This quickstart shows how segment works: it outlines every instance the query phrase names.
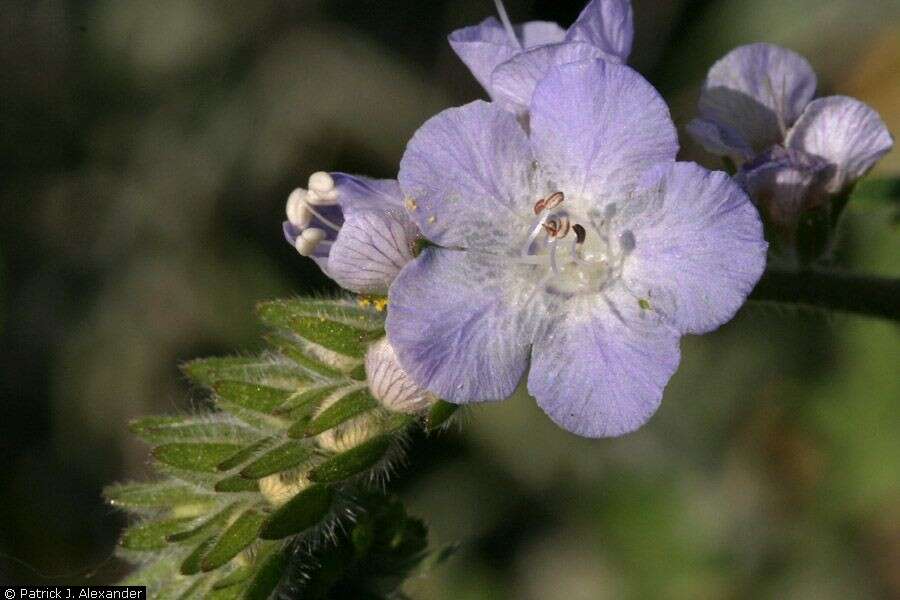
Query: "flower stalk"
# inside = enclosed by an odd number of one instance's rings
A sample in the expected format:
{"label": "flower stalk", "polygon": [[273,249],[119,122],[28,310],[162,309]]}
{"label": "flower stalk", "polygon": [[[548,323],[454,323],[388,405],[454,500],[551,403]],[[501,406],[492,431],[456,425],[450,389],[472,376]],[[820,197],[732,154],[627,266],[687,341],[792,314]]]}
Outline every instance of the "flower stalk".
{"label": "flower stalk", "polygon": [[793,272],[769,269],[763,276],[750,296],[749,300],[804,305],[825,309],[900,321],[900,279],[875,277],[834,271],[820,271],[812,270]]}

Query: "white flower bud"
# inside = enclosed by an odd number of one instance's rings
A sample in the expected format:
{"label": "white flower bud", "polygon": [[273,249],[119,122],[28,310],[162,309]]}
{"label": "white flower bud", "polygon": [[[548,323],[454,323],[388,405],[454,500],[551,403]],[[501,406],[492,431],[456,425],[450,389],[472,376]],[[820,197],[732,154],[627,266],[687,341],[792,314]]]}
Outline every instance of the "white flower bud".
{"label": "white flower bud", "polygon": [[259,491],[268,502],[274,507],[280,507],[302,491],[310,486],[311,482],[306,476],[306,471],[295,469],[260,478],[258,482]]}
{"label": "white flower bud", "polygon": [[[375,417],[369,414],[361,414],[319,434],[316,438],[318,445],[325,450],[336,453],[345,452],[369,440],[379,433]],[[315,413],[315,418],[344,396],[338,394],[331,396],[324,401]]]}
{"label": "white flower bud", "polygon": [[386,337],[370,346],[365,359],[365,368],[369,387],[372,394],[381,404],[385,408],[392,411],[413,414],[421,412],[430,407],[436,400],[432,394],[418,386],[400,366],[393,348]]}

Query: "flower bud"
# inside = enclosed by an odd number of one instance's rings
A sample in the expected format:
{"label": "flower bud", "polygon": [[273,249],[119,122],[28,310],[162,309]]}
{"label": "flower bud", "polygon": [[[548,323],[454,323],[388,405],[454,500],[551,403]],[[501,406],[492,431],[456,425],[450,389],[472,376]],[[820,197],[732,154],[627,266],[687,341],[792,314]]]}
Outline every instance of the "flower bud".
{"label": "flower bud", "polygon": [[[375,415],[364,414],[351,418],[317,435],[315,439],[318,445],[325,450],[336,453],[345,452],[367,441],[379,433]],[[332,395],[323,402],[315,413],[313,420],[338,401],[343,396],[337,395]]]}
{"label": "flower bud", "polygon": [[415,384],[399,363],[393,348],[386,337],[370,345],[365,361],[365,368],[370,391],[383,407],[391,411],[412,414],[420,413],[428,409],[437,399],[429,392]]}
{"label": "flower bud", "polygon": [[296,469],[291,470],[278,473],[261,478],[258,482],[259,490],[265,499],[274,507],[280,507],[296,495],[312,484],[306,476],[306,470]]}

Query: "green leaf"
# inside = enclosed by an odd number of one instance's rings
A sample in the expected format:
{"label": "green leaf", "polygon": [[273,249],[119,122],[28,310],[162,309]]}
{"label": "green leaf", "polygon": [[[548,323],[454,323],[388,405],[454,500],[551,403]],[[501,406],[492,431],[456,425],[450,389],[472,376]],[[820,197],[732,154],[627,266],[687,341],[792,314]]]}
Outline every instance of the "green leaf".
{"label": "green leaf", "polygon": [[347,451],[333,456],[310,471],[307,477],[312,481],[323,483],[337,482],[348,478],[370,468],[383,458],[389,449],[393,438],[391,435],[382,435],[366,442]]}
{"label": "green leaf", "polygon": [[252,479],[248,479],[239,475],[235,475],[216,482],[214,488],[216,492],[230,493],[251,492],[259,492],[258,480]]}
{"label": "green leaf", "polygon": [[182,529],[186,523],[194,519],[167,519],[167,520],[144,522],[127,528],[120,541],[120,545],[127,550],[142,551],[160,550],[166,547],[169,535]]}
{"label": "green leaf", "polygon": [[369,343],[383,337],[383,320],[372,311],[356,307],[344,302],[336,301],[292,300],[262,303],[258,307],[258,312],[262,321],[271,326],[289,329],[302,338],[342,355],[358,358],[364,357]]}
{"label": "green leaf", "polygon": [[[201,577],[194,580],[181,594],[177,595],[177,600],[186,600],[206,598],[206,593],[209,582],[208,578]],[[161,594],[161,598],[165,600],[166,596]]]}
{"label": "green leaf", "polygon": [[153,466],[159,475],[173,481],[177,481],[188,485],[192,485],[202,489],[211,491],[217,479],[216,475],[208,472],[200,471],[195,471],[177,468],[159,461],[154,461]]}
{"label": "green leaf", "polygon": [[259,535],[261,539],[276,540],[296,534],[318,523],[329,511],[333,497],[333,493],[330,487],[322,485],[314,485],[302,491],[275,512],[266,520]]}
{"label": "green leaf", "polygon": [[224,443],[170,443],[153,448],[152,456],[161,463],[184,470],[212,473],[217,472],[217,465],[243,449],[241,445]]}
{"label": "green leaf", "polygon": [[225,564],[256,540],[261,526],[265,519],[263,515],[252,509],[245,512],[220,535],[212,549],[204,556],[201,562],[201,570],[206,571],[211,571]]}
{"label": "green leaf", "polygon": [[387,412],[381,422],[381,429],[382,433],[393,433],[415,422],[416,419],[411,415],[401,413]]}
{"label": "green leaf", "polygon": [[[159,588],[161,583],[172,579],[174,574],[178,572],[180,559],[177,554],[168,552],[151,555],[155,558],[146,562],[142,562],[140,567],[121,580],[117,585],[130,586],[147,586],[147,597],[157,597],[156,592]],[[173,577],[180,578],[177,574]]]}
{"label": "green leaf", "polygon": [[337,353],[356,358],[363,358],[367,352],[368,344],[384,336],[383,330],[373,331],[361,329],[335,321],[330,321],[320,317],[295,317],[291,322],[292,329],[306,339],[321,346]]}
{"label": "green leaf", "polygon": [[268,600],[272,593],[276,588],[281,580],[287,565],[287,553],[284,551],[277,551],[267,557],[260,567],[244,594],[243,600]]}
{"label": "green leaf", "polygon": [[184,575],[194,575],[201,572],[201,563],[204,556],[209,549],[215,544],[216,536],[210,536],[199,543],[180,565],[180,572]]}
{"label": "green leaf", "polygon": [[270,413],[282,404],[292,395],[291,391],[237,381],[221,381],[214,385],[215,392],[220,398],[228,403],[260,413]]}
{"label": "green leaf", "polygon": [[310,381],[309,377],[301,370],[289,363],[279,362],[272,358],[248,357],[215,357],[190,361],[182,366],[183,372],[195,382],[211,389],[216,383],[227,380],[251,383],[292,390]]}
{"label": "green leaf", "polygon": [[363,329],[379,329],[384,327],[384,313],[368,308],[360,306],[354,299],[340,299],[328,300],[304,298],[295,298],[287,300],[277,300],[264,302],[257,304],[257,314],[262,322],[274,328],[291,329],[292,318],[301,317],[313,317],[340,322]]}
{"label": "green leaf", "polygon": [[273,474],[288,470],[306,461],[312,454],[311,448],[307,445],[300,442],[289,441],[264,454],[241,470],[240,475],[245,478],[258,479]]}
{"label": "green leaf", "polygon": [[258,430],[264,434],[282,434],[284,430],[289,424],[283,417],[263,413],[234,404],[222,399],[216,399],[216,405],[220,410],[229,414],[250,426]]}
{"label": "green leaf", "polygon": [[425,428],[430,431],[437,429],[446,422],[451,417],[455,414],[459,407],[459,405],[447,402],[443,400],[438,400],[430,409],[425,421]]}
{"label": "green leaf", "polygon": [[264,338],[283,355],[294,362],[301,367],[310,371],[315,374],[328,379],[343,377],[344,373],[340,370],[328,365],[305,351],[296,343],[281,335],[275,334],[271,334]]}
{"label": "green leaf", "polygon": [[226,575],[218,580],[213,585],[213,589],[222,589],[234,586],[238,584],[246,581],[253,575],[254,571],[253,567],[249,566],[241,566],[236,568]]}
{"label": "green leaf", "polygon": [[344,383],[339,383],[335,384],[328,384],[308,389],[294,395],[287,400],[284,404],[274,411],[275,414],[288,414],[295,418],[298,413],[301,414],[317,406],[325,399],[345,385]]}
{"label": "green leaf", "polygon": [[348,376],[353,379],[359,381],[366,381],[366,377],[367,377],[364,364],[360,364],[348,373]]}
{"label": "green leaf", "polygon": [[244,448],[230,457],[219,463],[216,467],[218,471],[222,472],[230,470],[240,465],[249,460],[259,451],[274,441],[272,437],[267,437],[259,440],[255,443]]}
{"label": "green leaf", "polygon": [[240,585],[233,585],[222,588],[215,588],[215,586],[204,595],[204,600],[238,600],[243,597],[244,586]]}
{"label": "green leaf", "polygon": [[[313,436],[332,428],[352,418],[379,406],[377,401],[365,387],[347,394],[335,402],[306,425],[302,434],[303,437]],[[290,436],[295,438],[297,433],[293,427],[288,431]]]}
{"label": "green leaf", "polygon": [[207,519],[195,527],[186,530],[174,532],[167,535],[167,541],[173,543],[179,543],[192,540],[203,534],[216,533],[220,530],[240,504],[234,503],[227,506],[222,510]]}
{"label": "green leaf", "polygon": [[144,509],[170,507],[185,505],[207,503],[216,499],[212,495],[200,492],[194,488],[184,485],[164,482],[160,483],[146,483],[118,484],[106,488],[104,494],[111,505],[125,509]]}
{"label": "green leaf", "polygon": [[226,416],[208,416],[203,418],[174,416],[149,416],[134,420],[129,423],[129,430],[141,438],[151,443],[160,443],[184,441],[196,441],[248,442],[258,437],[256,433]]}

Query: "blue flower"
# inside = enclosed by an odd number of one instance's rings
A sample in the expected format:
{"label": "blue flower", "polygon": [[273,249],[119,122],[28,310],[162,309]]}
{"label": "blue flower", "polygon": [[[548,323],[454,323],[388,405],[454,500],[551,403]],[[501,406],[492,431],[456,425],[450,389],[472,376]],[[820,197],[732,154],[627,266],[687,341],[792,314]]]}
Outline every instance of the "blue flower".
{"label": "blue flower", "polygon": [[493,99],[514,112],[521,114],[526,111],[536,84],[552,66],[599,58],[618,63],[627,61],[633,38],[633,15],[629,0],[591,0],[567,31],[554,22],[533,21],[514,26],[509,22],[501,1],[496,0],[497,8],[502,22],[492,16],[479,24],[455,31],[449,37],[449,44]]}
{"label": "blue flower", "polygon": [[553,67],[537,86],[530,103],[530,134],[512,114],[494,104],[477,102],[444,111],[424,124],[410,142],[401,163],[399,182],[411,206],[410,217],[434,244],[405,267],[390,288],[387,333],[403,368],[417,384],[454,403],[500,400],[510,396],[528,369],[527,388],[547,414],[565,429],[589,437],[615,436],[638,428],[657,410],[665,385],[678,366],[680,335],[711,331],[734,316],[764,270],[766,249],[759,216],[743,191],[724,173],[707,171],[692,163],[676,163],[677,135],[664,100],[639,74],[622,65],[596,60]]}
{"label": "blue flower", "polygon": [[396,180],[378,180],[338,173],[317,172],[309,178],[308,190],[298,187],[288,198],[286,209],[288,219],[283,225],[285,238],[301,255],[311,257],[326,274],[344,288],[362,294],[386,294],[389,286],[404,265],[412,259],[414,243],[418,237],[418,230],[409,218]]}
{"label": "blue flower", "polygon": [[699,102],[699,117],[688,124],[688,132],[710,152],[730,159],[739,168],[738,178],[772,223],[781,228],[792,228],[802,212],[826,206],[830,198],[846,193],[892,146],[892,138],[878,114],[863,102],[844,96],[832,96],[813,100],[816,88],[816,76],[807,61],[795,52],[769,44],[760,43],[738,47],[714,64],[703,86]]}

